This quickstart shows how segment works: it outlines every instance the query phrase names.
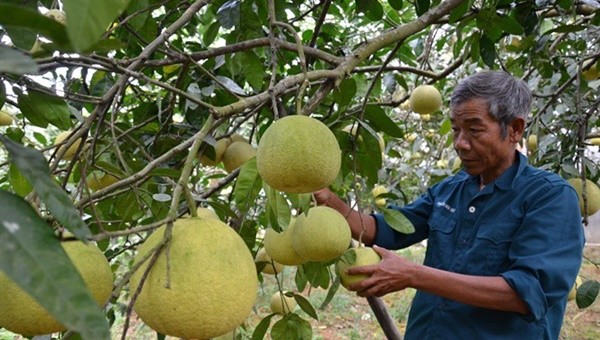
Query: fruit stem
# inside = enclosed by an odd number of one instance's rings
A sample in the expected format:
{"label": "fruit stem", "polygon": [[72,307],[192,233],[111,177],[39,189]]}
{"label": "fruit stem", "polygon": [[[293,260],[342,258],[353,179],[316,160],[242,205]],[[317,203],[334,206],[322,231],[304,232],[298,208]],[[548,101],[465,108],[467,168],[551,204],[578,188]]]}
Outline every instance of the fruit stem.
{"label": "fruit stem", "polygon": [[[169,217],[174,219],[177,215],[177,210],[182,193],[187,187],[196,156],[204,139],[213,128],[213,125],[215,121],[214,117],[210,115],[197,135],[189,151],[182,169],[181,174],[174,189],[171,204],[168,215]],[[170,234],[170,229],[168,225],[165,235]],[[189,214],[194,214],[197,209],[192,209]],[[189,205],[189,198],[188,203]]]}

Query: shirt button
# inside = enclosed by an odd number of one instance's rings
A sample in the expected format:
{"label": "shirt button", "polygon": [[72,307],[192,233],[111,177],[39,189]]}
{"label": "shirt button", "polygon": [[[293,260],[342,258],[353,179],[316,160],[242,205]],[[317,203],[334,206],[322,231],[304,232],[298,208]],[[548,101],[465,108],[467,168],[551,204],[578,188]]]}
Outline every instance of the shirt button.
{"label": "shirt button", "polygon": [[474,213],[476,210],[477,209],[473,206],[470,206],[468,210],[470,213]]}

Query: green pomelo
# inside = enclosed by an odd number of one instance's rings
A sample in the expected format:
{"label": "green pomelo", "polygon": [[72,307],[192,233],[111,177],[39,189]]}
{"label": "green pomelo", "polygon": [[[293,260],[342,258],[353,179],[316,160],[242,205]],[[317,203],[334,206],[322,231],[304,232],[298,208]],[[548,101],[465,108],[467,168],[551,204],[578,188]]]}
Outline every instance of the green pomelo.
{"label": "green pomelo", "polygon": [[308,261],[325,261],[333,259],[339,256],[349,247],[351,240],[351,233],[349,225],[344,216],[334,209],[324,206],[318,206],[310,208],[307,215],[302,214],[298,217],[293,231],[292,242],[294,250],[304,259]]}
{"label": "green pomelo", "polygon": [[307,116],[297,115],[292,115],[277,120],[265,131],[258,145],[257,152],[257,166],[259,174],[268,185],[277,190],[290,193],[310,193],[326,187],[334,181],[340,171],[341,163],[341,151],[338,143],[334,135],[328,127],[319,120]]}
{"label": "green pomelo", "polygon": [[[64,331],[66,327],[60,323],[53,317],[32,297],[4,274],[0,270],[0,325],[9,331],[29,337],[30,336],[41,335]],[[81,276],[95,301],[101,306],[106,302],[112,292],[113,284],[113,274],[108,261],[100,249],[92,244],[85,244],[79,241],[61,242],[64,250]]]}
{"label": "green pomelo", "polygon": [[[600,210],[600,189],[595,183],[588,179],[586,179],[586,192],[588,215],[592,215]],[[583,186],[580,178],[572,178],[567,181],[573,186],[577,193],[579,198],[579,204],[581,211],[582,216],[585,212],[584,211]]]}
{"label": "green pomelo", "polygon": [[[225,334],[235,329],[244,322],[252,310],[258,291],[258,282],[255,265],[250,251],[241,237],[230,227],[217,219],[207,218],[183,218],[174,222],[169,250],[169,267],[167,267],[167,259],[164,248],[150,270],[134,306],[134,310],[147,325],[161,334],[188,339],[207,339]],[[165,229],[164,225],[153,233],[139,248],[134,263],[138,263],[144,256],[162,240]],[[131,292],[136,291],[148,264],[148,260],[134,274],[131,279]],[[164,287],[168,281],[171,287]],[[169,276],[166,269],[170,268]]]}
{"label": "green pomelo", "polygon": [[279,233],[270,228],[266,230],[263,242],[264,248],[269,256],[275,261],[284,265],[300,265],[306,261],[293,249],[292,240],[293,230],[295,226],[296,218],[292,218],[287,229]]}
{"label": "green pomelo", "polygon": [[358,248],[351,248],[345,251],[336,263],[336,269],[340,278],[342,286],[346,288],[350,285],[368,278],[368,275],[352,275],[345,273],[349,269],[355,267],[377,264],[381,261],[381,258],[377,252],[371,247],[362,247]]}

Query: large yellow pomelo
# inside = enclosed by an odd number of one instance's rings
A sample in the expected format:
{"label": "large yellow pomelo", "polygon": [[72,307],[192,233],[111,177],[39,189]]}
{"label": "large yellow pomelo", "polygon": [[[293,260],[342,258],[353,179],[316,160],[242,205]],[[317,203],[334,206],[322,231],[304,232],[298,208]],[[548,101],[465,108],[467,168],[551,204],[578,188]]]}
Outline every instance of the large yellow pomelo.
{"label": "large yellow pomelo", "polygon": [[292,240],[293,230],[295,226],[296,218],[292,217],[289,225],[286,229],[279,233],[270,228],[266,230],[263,242],[264,248],[269,256],[276,262],[285,265],[300,265],[306,261],[293,249]]}
{"label": "large yellow pomelo", "polygon": [[317,206],[309,209],[308,214],[299,216],[294,227],[292,238],[292,244],[297,253],[304,259],[308,261],[326,261],[338,257],[349,247],[351,239],[351,233],[349,225],[344,216],[334,209],[324,206]]}
{"label": "large yellow pomelo", "polygon": [[336,269],[340,278],[341,285],[347,288],[351,284],[361,281],[369,277],[366,275],[350,275],[345,272],[350,268],[376,264],[381,261],[381,257],[377,254],[373,248],[369,247],[362,247],[358,248],[351,248],[345,251],[336,262]]}
{"label": "large yellow pomelo", "polygon": [[[588,215],[592,215],[600,210],[600,189],[595,183],[588,179],[586,179],[586,192]],[[575,188],[579,198],[579,205],[581,210],[581,214],[584,215],[584,202],[582,193],[583,189],[582,182],[580,178],[572,178],[567,181]]]}
{"label": "large yellow pomelo", "polygon": [[[64,153],[63,155],[63,159],[67,160],[71,160],[77,151],[81,142],[81,139],[77,139]],[[72,132],[70,131],[64,131],[60,133],[59,133],[56,138],[54,142],[54,145],[58,145],[62,143],[69,137]],[[61,145],[59,150],[63,150],[65,149],[65,145]]]}
{"label": "large yellow pomelo", "polygon": [[4,111],[0,111],[0,126],[7,126],[12,125],[13,121],[13,119],[11,115]]}
{"label": "large yellow pomelo", "polygon": [[[256,299],[258,284],[255,265],[250,251],[243,240],[234,230],[224,223],[215,219],[192,218],[177,219],[173,226],[169,257],[170,272],[169,278],[170,288],[165,287],[167,280],[167,258],[163,250],[152,267],[134,306],[134,310],[148,326],[162,334],[189,339],[206,339],[224,334],[238,327],[249,315]],[[134,261],[137,262],[162,240],[165,229],[165,225],[153,233],[139,248]],[[131,292],[136,291],[147,265],[148,261],[131,277]]]}
{"label": "large yellow pomelo", "polygon": [[[63,331],[67,328],[53,318],[49,313],[28,294],[4,274],[0,271],[0,325],[9,331],[27,336],[41,335]],[[77,241],[60,243],[80,274],[93,297],[98,304],[103,305],[108,299],[113,289],[113,274],[106,258],[97,246]]]}
{"label": "large yellow pomelo", "polygon": [[410,106],[413,111],[422,115],[429,114],[436,111],[441,107],[442,103],[442,98],[440,93],[434,86],[430,85],[420,85],[412,91],[409,101],[410,101]]}
{"label": "large yellow pomelo", "polygon": [[341,161],[341,151],[334,135],[328,127],[317,119],[301,115],[290,115],[275,121],[265,132],[259,142],[257,153],[257,165],[258,171],[264,181],[270,186],[277,190],[290,193],[309,193],[326,187],[334,181],[340,171]]}
{"label": "large yellow pomelo", "polygon": [[243,165],[247,161],[256,155],[256,149],[252,145],[246,142],[238,141],[230,144],[226,149],[223,155],[222,160],[225,168],[227,172],[232,172]]}
{"label": "large yellow pomelo", "polygon": [[95,191],[103,189],[119,181],[119,179],[113,175],[107,173],[99,174],[94,172],[88,176],[86,181],[87,185],[90,190]]}
{"label": "large yellow pomelo", "polygon": [[272,295],[270,302],[270,308],[272,312],[277,314],[284,315],[289,313],[293,311],[297,304],[293,296],[286,296],[285,293],[283,295],[279,290]]}
{"label": "large yellow pomelo", "polygon": [[215,143],[214,150],[214,158],[211,158],[206,152],[201,156],[200,161],[201,164],[207,166],[214,166],[221,162],[223,156],[227,148],[230,144],[229,139],[225,138],[219,140]]}
{"label": "large yellow pomelo", "polygon": [[265,248],[260,248],[256,254],[255,261],[260,268],[261,266],[261,272],[266,274],[275,275],[282,272],[284,268],[284,266],[271,258],[266,251]]}

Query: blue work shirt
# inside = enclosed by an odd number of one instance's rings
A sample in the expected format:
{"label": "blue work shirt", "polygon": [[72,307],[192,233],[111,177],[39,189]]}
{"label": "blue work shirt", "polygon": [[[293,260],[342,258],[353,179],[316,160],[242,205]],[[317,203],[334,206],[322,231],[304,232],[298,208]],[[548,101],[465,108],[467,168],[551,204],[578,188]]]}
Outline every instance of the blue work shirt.
{"label": "blue work shirt", "polygon": [[416,232],[408,235],[397,232],[387,225],[382,215],[374,214],[377,224],[376,244],[387,249],[401,249],[428,238],[424,265],[461,274],[484,276],[502,276],[525,302],[531,312],[526,315],[471,306],[417,290],[409,316],[405,339],[558,339],[569,292],[573,285],[581,265],[584,237],[578,198],[574,189],[560,176],[535,168],[528,164],[526,157],[519,153],[518,160],[498,178],[480,190],[479,176],[471,176],[462,171],[433,186],[414,202],[404,207],[391,207],[399,210],[413,223]]}

